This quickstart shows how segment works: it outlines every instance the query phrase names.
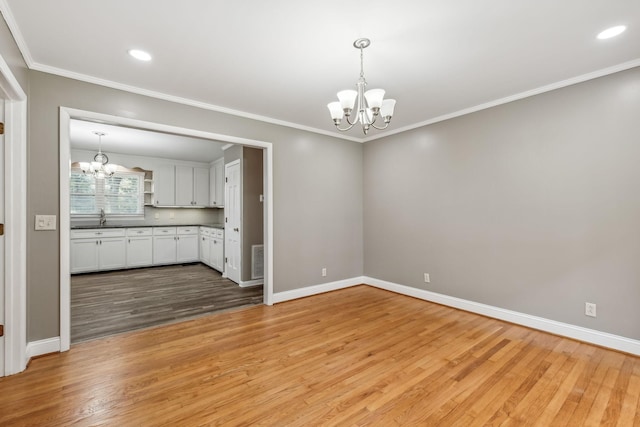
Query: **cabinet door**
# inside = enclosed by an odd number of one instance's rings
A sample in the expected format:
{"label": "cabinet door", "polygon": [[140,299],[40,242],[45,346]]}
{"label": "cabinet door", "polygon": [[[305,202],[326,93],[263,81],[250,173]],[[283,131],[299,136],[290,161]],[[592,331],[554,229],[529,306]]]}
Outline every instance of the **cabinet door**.
{"label": "cabinet door", "polygon": [[198,252],[199,247],[197,234],[193,234],[189,235],[181,235],[177,236],[177,262],[193,262],[198,261],[199,257]]}
{"label": "cabinet door", "polygon": [[210,244],[211,238],[205,235],[200,235],[200,261],[210,266],[211,266]]}
{"label": "cabinet door", "polygon": [[175,187],[176,191],[175,196],[175,204],[178,206],[193,206],[194,202],[193,193],[194,189],[193,185],[194,181],[193,176],[193,168],[186,166],[175,166]]}
{"label": "cabinet door", "polygon": [[126,246],[124,237],[119,237],[117,238],[101,238],[99,245],[99,264],[101,270],[116,269],[126,268]]}
{"label": "cabinet door", "polygon": [[176,263],[176,235],[168,235],[166,236],[153,236],[153,265]]}
{"label": "cabinet door", "polygon": [[144,236],[142,237],[130,237],[127,241],[127,267],[138,267],[149,266],[153,264],[153,238],[150,236]]}
{"label": "cabinet door", "polygon": [[163,165],[154,170],[153,174],[154,180],[154,193],[156,205],[163,206],[171,206],[175,205],[175,169],[174,165]]}
{"label": "cabinet door", "polygon": [[99,246],[99,239],[72,239],[70,242],[70,256],[71,260],[70,273],[79,273],[99,270],[99,260],[98,256]]}
{"label": "cabinet door", "polygon": [[224,159],[220,159],[214,163],[212,169],[212,173],[213,177],[211,181],[212,189],[211,188],[212,197],[211,206],[224,207]]}
{"label": "cabinet door", "polygon": [[193,197],[194,205],[201,206],[209,206],[209,168],[204,168],[197,167],[193,169],[193,181],[194,185],[193,192]]}
{"label": "cabinet door", "polygon": [[222,239],[218,238],[213,238],[212,241],[211,256],[212,262],[211,266],[222,273],[224,266],[224,243]]}

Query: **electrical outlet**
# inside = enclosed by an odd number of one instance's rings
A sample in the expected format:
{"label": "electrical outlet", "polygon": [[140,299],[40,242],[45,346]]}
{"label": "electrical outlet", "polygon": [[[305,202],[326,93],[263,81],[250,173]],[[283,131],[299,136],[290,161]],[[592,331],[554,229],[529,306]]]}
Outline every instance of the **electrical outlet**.
{"label": "electrical outlet", "polygon": [[322,277],[326,277],[327,275],[327,268],[322,268],[321,275],[322,273]]}
{"label": "electrical outlet", "polygon": [[596,317],[596,304],[594,303],[585,302],[585,315],[588,316],[592,317]]}
{"label": "electrical outlet", "polygon": [[424,282],[426,283],[430,283],[430,277],[429,273],[424,273]]}

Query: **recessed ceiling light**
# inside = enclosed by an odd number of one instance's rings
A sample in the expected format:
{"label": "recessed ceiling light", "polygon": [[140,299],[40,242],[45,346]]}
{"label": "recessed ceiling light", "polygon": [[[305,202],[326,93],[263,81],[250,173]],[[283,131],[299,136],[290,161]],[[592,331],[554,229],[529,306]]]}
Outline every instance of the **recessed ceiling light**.
{"label": "recessed ceiling light", "polygon": [[607,29],[599,33],[597,36],[598,39],[606,39],[614,37],[620,34],[626,30],[626,26],[622,25],[618,26],[615,26]]}
{"label": "recessed ceiling light", "polygon": [[150,61],[152,57],[151,56],[148,52],[142,50],[136,49],[132,49],[128,51],[129,55],[130,55],[135,58],[142,61]]}

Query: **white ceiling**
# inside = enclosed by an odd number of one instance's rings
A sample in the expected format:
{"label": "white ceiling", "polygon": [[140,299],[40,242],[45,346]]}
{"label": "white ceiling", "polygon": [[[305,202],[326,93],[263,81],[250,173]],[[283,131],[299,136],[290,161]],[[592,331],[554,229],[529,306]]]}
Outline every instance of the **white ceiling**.
{"label": "white ceiling", "polygon": [[[334,100],[336,91],[354,87],[359,74],[359,52],[351,45],[357,37],[370,37],[372,44],[365,50],[364,65],[369,88],[383,87],[389,97],[397,99],[396,114],[387,132],[373,131],[374,137],[395,132],[608,73],[640,65],[640,0],[401,0],[394,2],[375,0],[305,2],[297,0],[243,1],[203,0],[111,0],[102,2],[82,0],[0,0],[0,5],[30,68],[183,102],[324,133],[336,133],[325,104]],[[624,23],[629,29],[616,39],[596,40],[596,34],[607,27]],[[138,62],[126,54],[131,47],[147,50],[154,56],[150,63]],[[354,129],[338,136],[362,140],[361,130]]]}
{"label": "white ceiling", "polygon": [[108,154],[115,153],[159,158],[174,159],[209,163],[224,156],[222,148],[227,143],[184,136],[150,131],[107,124],[71,119],[70,124],[70,144],[73,149],[89,150],[94,152],[98,150],[99,140],[95,132],[106,133],[101,139],[102,151]]}

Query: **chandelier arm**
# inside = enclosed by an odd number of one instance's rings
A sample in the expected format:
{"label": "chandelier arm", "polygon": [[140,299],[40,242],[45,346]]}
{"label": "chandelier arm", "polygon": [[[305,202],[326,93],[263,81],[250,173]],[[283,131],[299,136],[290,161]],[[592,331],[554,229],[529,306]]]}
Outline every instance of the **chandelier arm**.
{"label": "chandelier arm", "polygon": [[370,125],[376,129],[379,130],[383,130],[387,128],[390,122],[385,122],[385,125],[383,127],[379,127],[374,124],[375,121],[370,124]]}
{"label": "chandelier arm", "polygon": [[357,122],[351,123],[347,120],[347,121],[350,125],[348,127],[344,128],[340,128],[339,125],[336,124],[336,128],[341,131],[347,131],[351,129]]}
{"label": "chandelier arm", "polygon": [[355,120],[352,122],[349,118],[351,117],[349,116],[345,116],[345,119],[350,126],[351,127],[356,124],[360,121],[359,113],[358,113],[353,116],[355,116]]}

